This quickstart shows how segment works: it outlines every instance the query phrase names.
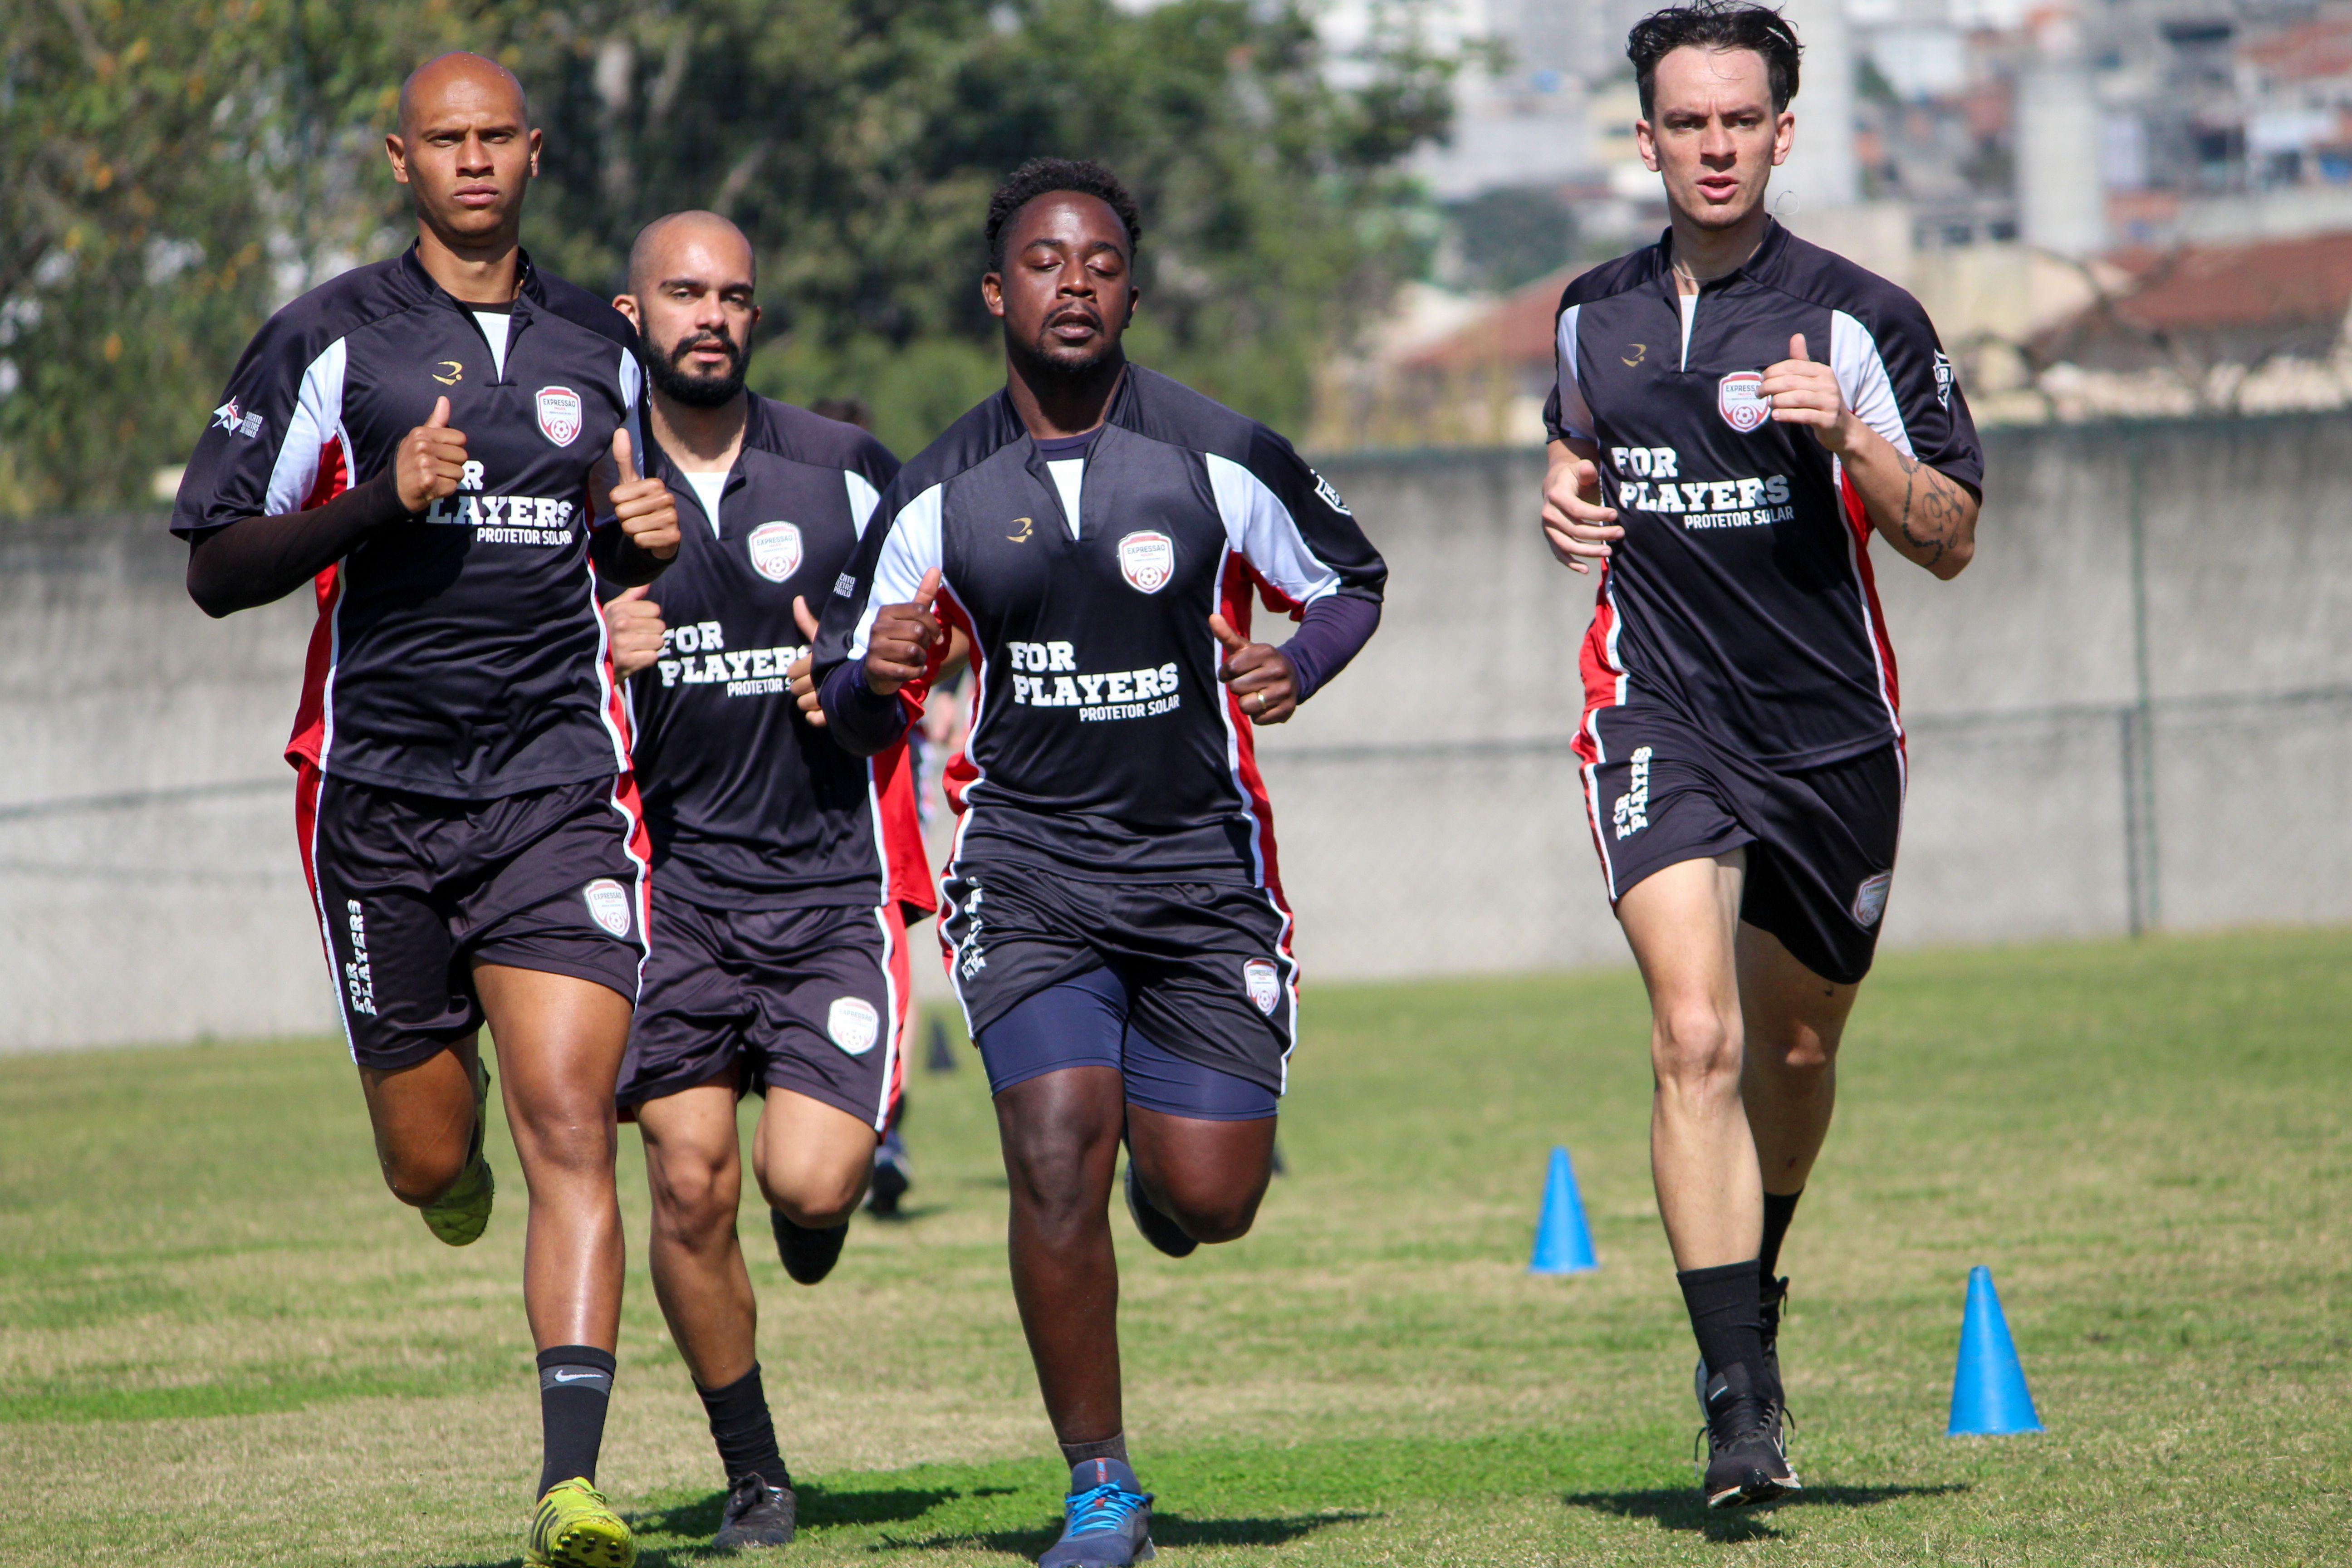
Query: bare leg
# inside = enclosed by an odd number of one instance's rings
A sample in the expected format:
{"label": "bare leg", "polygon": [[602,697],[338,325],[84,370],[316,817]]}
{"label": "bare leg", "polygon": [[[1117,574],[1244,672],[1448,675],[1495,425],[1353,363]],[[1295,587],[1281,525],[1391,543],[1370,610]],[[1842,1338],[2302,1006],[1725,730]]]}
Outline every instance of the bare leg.
{"label": "bare leg", "polygon": [[1669,866],[1643,879],[1620,898],[1618,914],[1646,984],[1653,1010],[1652,1054],[1654,1083],[1651,1158],[1658,1203],[1678,1270],[1696,1270],[1747,1261],[1757,1257],[1763,1222],[1757,1151],[1740,1100],[1742,1024],[1734,946],[1747,858],[1741,852]]}
{"label": "bare leg", "polygon": [[1102,1441],[1124,1430],[1117,1322],[1118,1273],[1107,1208],[1126,1110],[1121,1073],[1108,1066],[1086,1066],[1050,1072],[1007,1089],[995,1099],[1011,1198],[1008,1249],[1016,1300],[1056,1440],[1067,1445]]}
{"label": "bare leg", "polygon": [[477,1040],[469,1037],[416,1064],[390,1072],[362,1066],[360,1075],[383,1179],[398,1200],[413,1206],[426,1206],[442,1197],[463,1173],[472,1136],[475,1112],[472,1072],[478,1051]]}
{"label": "bare leg", "polygon": [[525,1301],[536,1345],[615,1348],[623,1280],[624,1244],[614,1179],[616,1143],[614,1091],[632,1016],[631,1002],[605,986],[574,977],[493,964],[477,964],[473,976],[498,1048],[504,1102],[530,1193],[525,1268]]}
{"label": "bare leg", "polygon": [[879,1136],[869,1121],[808,1096],[772,1087],[767,1092],[754,1150],[755,1173],[766,1203],[795,1224],[812,1230],[840,1225],[851,1215],[864,1196]]}
{"label": "bare leg", "polygon": [[1835,1096],[1835,1059],[1843,1027],[1858,994],[1857,985],[1835,984],[1815,973],[1794,958],[1778,938],[1754,926],[1741,925],[1738,934],[1738,990],[1747,1038],[1740,1090],[1759,1158],[1763,1192],[1787,1195],[1802,1190],[1830,1128]]}
{"label": "bare leg", "polygon": [[1238,1238],[1250,1229],[1269,1182],[1276,1118],[1236,1121],[1183,1118],[1130,1104],[1128,1108],[1128,1134],[1138,1177],[1152,1205],[1197,1242],[1218,1243]]}
{"label": "bare leg", "polygon": [[637,1109],[653,1203],[649,1263],[656,1296],[675,1342],[696,1384],[706,1390],[722,1389],[746,1376],[755,1363],[756,1300],[737,1232],[741,1175],[732,1070],[716,1079],[643,1104]]}

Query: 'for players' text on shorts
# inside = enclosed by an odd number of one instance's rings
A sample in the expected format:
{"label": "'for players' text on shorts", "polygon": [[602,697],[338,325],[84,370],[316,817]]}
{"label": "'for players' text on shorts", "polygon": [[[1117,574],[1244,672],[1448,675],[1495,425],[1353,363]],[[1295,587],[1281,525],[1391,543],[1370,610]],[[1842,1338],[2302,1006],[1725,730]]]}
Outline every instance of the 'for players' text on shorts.
{"label": "'for players' text on shorts", "polygon": [[909,992],[905,925],[898,905],[745,910],[706,908],[664,891],[657,884],[653,899],[662,938],[648,966],[616,1092],[623,1111],[709,1081],[734,1067],[739,1092],[776,1088],[805,1095],[885,1130],[903,1086],[905,1030]]}
{"label": "'for players' text on shorts", "polygon": [[1646,877],[1672,864],[1748,849],[1740,920],[1776,936],[1804,966],[1835,984],[1857,984],[1871,968],[1895,865],[1905,786],[1901,753],[1895,743],[1849,760],[1784,773],[1758,766],[1671,715],[1624,705],[1601,710],[1592,721],[1603,761],[1583,768],[1584,788],[1612,903]]}
{"label": "'for players' text on shorts", "polygon": [[1126,993],[1128,1021],[1154,1046],[1179,1058],[1281,1094],[1295,1032],[1297,963],[1288,952],[1289,917],[1265,888],[1212,882],[1097,882],[1067,877],[1028,864],[959,862],[945,879],[940,929],[952,979],[976,1037],[1036,993],[1102,968],[1114,969]]}
{"label": "'for players' text on shorts", "polygon": [[430,796],[340,780],[306,764],[299,772],[297,816],[302,852],[354,1061],[380,1071],[406,1068],[473,1034],[485,1021],[470,973],[478,962],[567,975],[603,984],[635,1003],[646,950],[647,842],[632,780],[625,776],[549,787],[485,802]]}

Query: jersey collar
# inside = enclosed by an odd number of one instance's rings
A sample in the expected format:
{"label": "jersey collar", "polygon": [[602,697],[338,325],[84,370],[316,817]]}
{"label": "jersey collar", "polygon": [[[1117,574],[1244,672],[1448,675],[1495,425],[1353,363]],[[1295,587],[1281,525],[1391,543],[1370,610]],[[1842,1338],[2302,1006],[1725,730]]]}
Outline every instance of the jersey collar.
{"label": "jersey collar", "polygon": [[[1702,286],[1702,293],[1718,289],[1743,279],[1770,284],[1782,268],[1790,235],[1780,221],[1768,216],[1766,230],[1756,250],[1740,266]],[[1672,226],[1663,231],[1653,251],[1654,279],[1671,300],[1678,296],[1672,263]]]}

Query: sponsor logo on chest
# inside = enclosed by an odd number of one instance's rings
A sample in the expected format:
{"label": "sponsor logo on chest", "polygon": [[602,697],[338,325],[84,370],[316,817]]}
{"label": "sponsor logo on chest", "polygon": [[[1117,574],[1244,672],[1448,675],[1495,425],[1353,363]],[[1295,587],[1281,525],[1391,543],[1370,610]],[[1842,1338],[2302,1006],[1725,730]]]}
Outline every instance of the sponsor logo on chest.
{"label": "sponsor logo on chest", "polygon": [[546,386],[536,393],[536,410],[539,427],[548,439],[559,447],[570,446],[581,434],[583,423],[583,403],[580,395],[567,386]]}
{"label": "sponsor logo on chest", "polygon": [[656,666],[663,687],[718,685],[728,698],[781,695],[789,688],[788,668],[811,651],[805,645],[728,649],[720,622],[704,621],[667,627]]}
{"label": "sponsor logo on chest", "polygon": [[774,521],[761,524],[751,531],[748,540],[749,557],[755,571],[768,581],[781,584],[796,573],[803,560],[803,540],[800,529],[791,521]]}
{"label": "sponsor logo on chest", "polygon": [[1724,375],[1718,383],[1717,411],[1732,428],[1743,434],[1752,432],[1765,423],[1770,413],[1770,405],[1761,393],[1762,374],[1756,372],[1735,372]]}
{"label": "sponsor logo on chest", "polygon": [[1155,716],[1181,707],[1178,671],[1173,661],[1154,668],[1095,673],[1080,671],[1073,642],[1057,640],[1046,642],[1012,641],[1006,644],[1007,660],[1013,670],[1013,701],[1017,705],[1038,708],[1075,708],[1081,721],[1113,721]]}
{"label": "sponsor logo on chest", "polygon": [[1172,579],[1174,564],[1173,542],[1167,534],[1152,531],[1138,531],[1121,537],[1117,548],[1121,574],[1130,586],[1144,594],[1156,594]]}

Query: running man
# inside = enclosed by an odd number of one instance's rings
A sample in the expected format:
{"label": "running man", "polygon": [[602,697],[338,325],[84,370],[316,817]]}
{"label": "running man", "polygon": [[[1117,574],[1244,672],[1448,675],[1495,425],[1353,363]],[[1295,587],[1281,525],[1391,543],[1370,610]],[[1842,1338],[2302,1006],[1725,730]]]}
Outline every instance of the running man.
{"label": "running man", "polygon": [[[1273,432],[1123,358],[1121,337],[1135,310],[1136,205],[1112,174],[1094,163],[1045,160],[1023,165],[991,201],[982,298],[1003,325],[1009,382],[902,470],[826,608],[816,658],[824,711],[846,749],[875,752],[898,741],[955,626],[969,633],[976,681],[968,751],[949,771],[961,818],[944,886],[942,942],[995,1098],[1011,1196],[1009,1250],[1014,1289],[1046,1408],[1070,1474],[1065,1531],[1044,1564],[1125,1564],[1149,1552],[1150,1503],[1128,1462],[1116,1321],[1118,1274],[1107,1210],[1122,1138],[1129,1148],[1125,1198],[1144,1237],[1174,1258],[1247,1233],[1264,1193],[1296,1018],[1296,963],[1250,725],[1281,723],[1352,657],[1376,628],[1385,567],[1336,494]],[[1282,649],[1247,640],[1252,588],[1305,622]]]}
{"label": "running man", "polygon": [[1785,1458],[1777,1332],[1788,1281],[1775,1277],[1781,1243],[1831,1120],[1838,1040],[1874,950],[1895,858],[1906,775],[1895,671],[1867,555],[1874,530],[1897,554],[1948,581],[1971,558],[1983,458],[1966,405],[1927,315],[1903,289],[1791,235],[1768,216],[1763,198],[1794,134],[1800,45],[1787,22],[1760,6],[1706,0],[1643,19],[1628,41],[1642,106],[1636,143],[1667,191],[1672,226],[1658,243],[1575,279],[1561,301],[1543,522],[1553,552],[1574,572],[1601,568],[1597,609],[1580,656],[1587,705],[1578,740],[1586,799],[1611,897],[1653,1001],[1653,1178],[1701,1355],[1697,1386],[1710,1442],[1703,1490],[1714,1507],[1766,1501],[1799,1485]]}
{"label": "running man", "polygon": [[530,1192],[524,1296],[539,1361],[545,1455],[526,1561],[577,1568],[625,1568],[636,1555],[629,1530],[593,1486],[612,1382],[623,1273],[613,1096],[646,952],[647,846],[591,564],[615,582],[647,583],[678,547],[677,514],[666,486],[637,477],[639,371],[631,325],[602,300],[535,268],[517,243],[521,211],[541,144],[515,78],[482,57],[451,53],[423,66],[404,84],[387,155],[416,205],[418,242],[398,258],[347,272],[280,310],[248,347],[185,473],[171,527],[189,541],[191,596],[217,617],[314,584],[320,611],[288,759],[297,767],[300,847],[386,1184],[446,1244],[470,1244],[488,1223],[495,1185],[482,1150],[488,1080],[476,1039],[487,1021],[502,1068],[504,1103]]}
{"label": "running man", "polygon": [[654,850],[656,948],[617,1089],[622,1116],[640,1124],[654,1207],[649,1262],[658,1300],[708,1414],[730,1489],[716,1547],[784,1545],[793,1537],[796,1506],[754,1354],[755,1298],[736,1230],[741,1175],[736,1106],[747,1090],[764,1095],[752,1163],[787,1272],[814,1285],[834,1268],[902,1083],[908,985],[905,925],[934,909],[904,746],[852,758],[798,713],[788,681],[806,662],[814,613],[848,561],[898,464],[860,428],[744,392],[757,306],[751,246],[730,221],[692,211],[657,219],[637,237],[618,308],[643,333],[658,477],[683,518],[681,548],[655,603],[633,588],[608,605],[617,668],[630,679],[639,775]]}

